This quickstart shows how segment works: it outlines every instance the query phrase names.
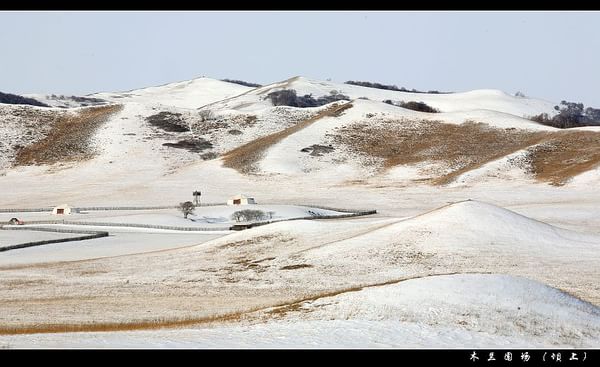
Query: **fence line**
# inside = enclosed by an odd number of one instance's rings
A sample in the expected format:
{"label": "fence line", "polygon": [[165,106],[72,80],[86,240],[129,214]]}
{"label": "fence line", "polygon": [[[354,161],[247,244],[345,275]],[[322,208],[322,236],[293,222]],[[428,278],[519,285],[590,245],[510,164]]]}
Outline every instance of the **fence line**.
{"label": "fence line", "polygon": [[[93,211],[116,210],[149,210],[172,209],[177,209],[180,207],[177,205],[171,205],[169,206],[117,206],[111,207],[107,206],[87,207],[73,207],[73,209],[81,211]],[[42,208],[0,208],[0,213],[6,213],[29,212],[46,212],[53,211],[53,207],[46,207]],[[226,203],[203,203],[197,207],[213,206],[226,205]]]}
{"label": "fence line", "polygon": [[69,221],[65,221],[61,224],[70,225],[77,225],[100,226],[125,227],[156,229],[174,230],[187,231],[216,231],[229,230],[229,227],[182,227],[178,226],[158,225],[147,224],[131,223],[122,223],[100,222],[83,222]]}
{"label": "fence line", "polygon": [[[376,214],[377,210],[364,210],[355,212],[345,211],[346,214],[330,215],[318,215],[295,218],[285,218],[259,222],[239,224],[235,224],[231,226],[223,227],[188,227],[160,225],[133,223],[92,222],[88,221],[84,222],[80,221],[58,220],[46,220],[28,221],[27,224],[60,224],[67,225],[90,226],[113,227],[121,227],[138,228],[155,229],[204,232],[209,231],[223,231],[235,229],[242,227],[258,226],[277,222],[293,220],[335,219],[362,216]],[[344,212],[337,210],[342,213]],[[7,224],[8,222],[3,222]]]}
{"label": "fence line", "polygon": [[[151,229],[177,230],[182,231],[220,231],[229,230],[230,227],[182,227],[178,226],[156,225],[150,224],[128,223],[95,222],[86,222],[62,220],[41,220],[37,221],[29,221],[25,224],[59,224],[66,225],[89,226],[116,227],[144,228]],[[25,228],[32,228],[30,227],[22,227]]]}
{"label": "fence line", "polygon": [[[74,207],[74,209],[82,211],[94,211],[117,210],[149,210],[172,209],[178,209],[179,205],[173,205],[169,206],[100,206],[78,207]],[[365,212],[369,210],[361,210],[338,208],[312,204],[299,204],[295,203],[289,204],[267,204],[269,203],[260,205],[290,205],[316,208],[321,209],[348,213]],[[43,212],[52,211],[53,207],[46,207],[42,208],[18,208],[14,209],[4,208],[0,208],[0,213],[25,212]],[[227,205],[226,203],[202,203],[199,208],[203,207]]]}
{"label": "fence line", "polygon": [[377,210],[359,209],[349,209],[330,207],[321,205],[307,204],[299,204],[294,203],[286,205],[293,205],[297,206],[310,207],[320,209],[340,212],[347,213],[362,213],[375,214]]}
{"label": "fence line", "polygon": [[80,230],[63,228],[56,228],[44,227],[32,226],[12,225],[8,226],[4,225],[5,226],[0,226],[0,230],[25,230],[50,232],[65,233],[85,234],[108,233],[104,231]]}
{"label": "fence line", "polygon": [[24,212],[42,212],[51,211],[54,209],[52,208],[37,208],[17,209],[12,209],[0,208],[0,213],[5,213]]}
{"label": "fence line", "polygon": [[[27,224],[61,224],[66,225],[118,227],[140,228],[170,230],[185,231],[196,231],[200,232],[215,231],[237,230],[284,221],[295,220],[334,219],[362,216],[376,214],[377,210],[357,210],[329,207],[320,205],[306,204],[287,204],[290,205],[301,206],[334,211],[347,214],[335,215],[314,215],[296,218],[286,218],[259,222],[241,223],[236,224],[226,227],[186,227],[132,223],[91,222],[72,221],[64,220],[48,220],[28,221]],[[156,209],[168,209],[179,208],[176,206],[156,206],[154,207],[87,207],[77,208],[80,210],[133,210]],[[209,206],[226,205],[220,203],[206,203],[201,206]],[[21,209],[12,209],[15,210],[23,210]]]}
{"label": "fence line", "polygon": [[80,241],[110,236],[109,233],[104,231],[86,231],[76,230],[60,229],[37,227],[10,227],[0,226],[0,230],[27,230],[51,232],[70,233],[88,234],[84,236],[80,236],[47,240],[29,242],[13,245],[0,247],[0,252],[29,247],[38,246],[49,244],[76,241]]}
{"label": "fence line", "polygon": [[339,215],[321,215],[301,217],[296,218],[280,219],[258,222],[244,223],[236,224],[230,227],[231,230],[238,230],[245,229],[268,224],[286,221],[299,220],[304,220],[327,219],[334,219],[354,217],[375,214],[378,212],[375,210],[364,210],[362,211]]}

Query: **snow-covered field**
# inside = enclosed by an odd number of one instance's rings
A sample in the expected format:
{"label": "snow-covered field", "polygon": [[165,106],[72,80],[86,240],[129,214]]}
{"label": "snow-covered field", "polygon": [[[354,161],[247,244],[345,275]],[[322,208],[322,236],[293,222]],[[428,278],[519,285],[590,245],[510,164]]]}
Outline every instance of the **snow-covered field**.
{"label": "snow-covered field", "polygon": [[[449,347],[453,348],[600,347],[600,215],[599,170],[592,165],[557,187],[539,181],[531,172],[526,148],[493,158],[457,175],[448,185],[430,185],[431,168],[448,169],[437,162],[423,161],[380,169],[381,160],[355,154],[332,142],[331,134],[358,122],[375,125],[388,121],[437,121],[458,127],[470,119],[500,130],[547,134],[557,130],[526,119],[538,113],[555,114],[553,103],[532,98],[515,97],[494,89],[450,94],[420,94],[374,89],[297,77],[256,89],[205,78],[130,91],[87,96],[122,104],[124,108],[98,129],[92,142],[98,153],[86,161],[58,163],[52,166],[10,166],[15,150],[7,143],[0,174],[0,208],[52,207],[65,202],[75,207],[176,205],[190,199],[193,190],[201,190],[203,202],[220,203],[241,192],[255,197],[259,204],[246,207],[204,206],[186,220],[176,209],[160,210],[90,211],[61,218],[74,221],[216,228],[233,224],[231,214],[238,209],[261,209],[275,220],[300,218],[316,214],[314,220],[283,221],[242,231],[187,232],[140,228],[53,225],[59,227],[110,231],[110,237],[0,252],[0,347],[277,348]],[[303,109],[271,105],[266,95],[281,88],[295,89],[298,95],[328,96],[332,90],[350,96],[352,107],[335,116],[326,116],[276,141],[257,158],[259,170],[248,175],[224,166],[221,154],[263,136],[284,130],[324,110],[327,106]],[[33,128],[15,117],[39,108],[0,106],[8,117],[0,133],[25,145],[44,135],[44,131],[20,138]],[[147,118],[165,111],[188,122],[190,131],[170,132],[150,125]],[[378,214],[364,217],[320,220],[317,215],[337,214],[318,206],[346,209],[376,209]],[[431,115],[381,103],[385,101],[422,101],[442,111]],[[213,146],[196,152],[163,144],[203,137]],[[0,222],[15,217],[27,221],[58,219],[47,212],[35,213],[0,213]],[[218,117],[208,124],[201,121],[200,111],[210,109]],[[0,231],[1,236],[15,235],[33,239],[24,231]],[[309,154],[312,145],[321,145],[322,154]]]}
{"label": "snow-covered field", "polygon": [[[166,250],[196,245],[223,236],[226,232],[189,233],[173,231],[147,230],[134,232],[130,230],[118,228],[94,227],[87,226],[82,229],[110,231],[110,236],[91,240],[67,242],[20,249],[3,252],[0,258],[0,267],[17,265],[49,263],[67,261],[76,261],[99,258],[128,255],[132,254]],[[45,232],[36,232],[42,234],[40,240],[53,238],[51,233]],[[57,238],[69,237],[68,233],[53,234]],[[25,242],[36,240],[30,234]],[[16,233],[25,231],[12,231]]]}
{"label": "snow-covered field", "polygon": [[0,249],[7,246],[20,244],[29,242],[58,239],[65,238],[73,237],[77,237],[77,234],[63,233],[57,233],[37,231],[11,230],[0,230]]}
{"label": "snow-covered field", "polygon": [[48,221],[65,220],[70,222],[113,223],[139,224],[146,225],[159,225],[181,227],[198,227],[209,228],[226,226],[239,223],[231,217],[235,212],[245,210],[254,210],[261,211],[265,216],[262,220],[277,221],[308,217],[331,216],[348,214],[332,210],[294,205],[269,205],[254,204],[250,205],[223,205],[199,206],[195,207],[193,213],[188,215],[186,220],[178,209],[130,210],[111,210],[83,211],[69,215],[54,215],[50,212],[0,213],[0,221],[7,221],[11,218],[16,217],[28,224],[28,221]]}
{"label": "snow-covered field", "polygon": [[39,348],[237,348],[505,348],[584,348],[597,347],[597,339],[600,334],[600,312],[598,308],[550,287],[527,279],[503,275],[481,275],[472,274],[428,277],[351,292],[301,303],[294,309],[279,313],[272,309],[251,315],[243,322],[192,328],[153,330],[155,331],[79,333],[75,339],[71,334],[60,333],[5,337],[0,336],[0,345],[16,348],[28,347],[32,344]]}

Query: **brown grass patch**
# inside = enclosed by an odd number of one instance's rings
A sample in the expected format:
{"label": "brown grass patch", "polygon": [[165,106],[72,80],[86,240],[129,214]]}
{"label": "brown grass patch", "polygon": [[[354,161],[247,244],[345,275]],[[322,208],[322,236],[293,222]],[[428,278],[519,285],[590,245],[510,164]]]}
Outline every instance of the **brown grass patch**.
{"label": "brown grass patch", "polygon": [[79,272],[79,275],[82,276],[92,276],[100,274],[105,274],[109,272],[105,270],[89,269],[91,270],[84,270]]}
{"label": "brown grass patch", "polygon": [[112,115],[123,109],[121,105],[110,105],[108,106],[92,107],[86,108],[74,114],[67,113],[59,116],[46,137],[21,149],[16,156],[15,165],[52,164],[60,162],[78,161],[88,159],[92,157],[94,153],[90,151],[91,139],[96,130]]}
{"label": "brown grass patch", "polygon": [[295,264],[293,265],[289,265],[281,267],[280,270],[291,270],[305,268],[312,268],[313,266],[309,264]]}
{"label": "brown grass patch", "polygon": [[236,241],[227,243],[219,246],[216,248],[220,249],[233,248],[242,246],[246,246],[250,245],[257,244],[268,241],[273,239],[277,236],[275,235],[264,235],[260,236],[254,237],[244,240]]}
{"label": "brown grass patch", "polygon": [[531,167],[531,171],[537,180],[557,185],[563,184],[573,176],[595,167],[600,163],[600,133],[592,132],[540,132],[524,130],[495,128],[483,123],[468,122],[458,125],[422,120],[420,121],[386,121],[373,125],[365,123],[358,123],[340,128],[333,136],[334,141],[344,145],[350,150],[364,155],[383,159],[383,170],[399,165],[412,164],[423,162],[441,163],[448,170],[429,180],[432,184],[443,185],[451,182],[463,173],[476,169],[488,163],[520,150],[528,149],[528,163]]}
{"label": "brown grass patch", "polygon": [[267,149],[289,136],[305,128],[323,117],[332,116],[339,116],[345,110],[352,107],[352,103],[347,103],[342,105],[334,104],[330,107],[313,116],[290,127],[278,132],[257,139],[245,144],[226,153],[223,158],[224,166],[235,169],[242,173],[250,173],[256,170],[256,163],[260,160]]}
{"label": "brown grass patch", "polygon": [[167,320],[169,319],[161,319],[145,320],[133,322],[95,323],[69,324],[65,323],[59,324],[30,325],[19,327],[0,327],[0,335],[11,335],[28,334],[51,333],[84,332],[106,332],[117,331],[148,330],[166,328],[172,328],[199,324],[203,324],[217,322],[224,322],[237,321],[246,313],[258,310],[258,309],[245,312],[237,312],[226,314],[195,318],[186,318]]}
{"label": "brown grass patch", "polygon": [[28,286],[36,286],[40,285],[49,284],[50,282],[48,279],[11,279],[0,281],[0,285],[6,287],[10,289],[27,287]]}
{"label": "brown grass patch", "polygon": [[290,312],[294,312],[301,311],[302,309],[302,303],[295,303],[291,304],[275,308],[272,309],[266,312],[269,316],[277,317],[281,317],[285,316]]}
{"label": "brown grass patch", "polygon": [[592,132],[574,131],[576,132],[562,132],[554,134],[542,144],[529,149],[529,157],[532,170],[538,180],[546,182],[557,186],[564,185],[570,178],[597,167],[600,163],[600,133]]}
{"label": "brown grass patch", "polygon": [[[408,280],[422,278],[430,276],[438,276],[459,274],[457,272],[433,274],[422,274],[395,279],[377,283],[352,286],[336,290],[319,292],[315,294],[299,297],[294,300],[266,306],[258,306],[243,310],[222,314],[199,317],[193,317],[173,319],[155,319],[130,322],[113,322],[70,324],[65,323],[55,324],[12,326],[0,326],[0,335],[8,335],[67,332],[99,332],[144,330],[181,327],[195,325],[222,322],[237,322],[257,312],[264,311],[268,314],[282,316],[289,312],[301,310],[303,303],[317,300],[323,298],[336,296],[345,293],[361,291],[366,288],[383,286],[402,282]],[[465,272],[462,274],[483,274],[480,272]]]}

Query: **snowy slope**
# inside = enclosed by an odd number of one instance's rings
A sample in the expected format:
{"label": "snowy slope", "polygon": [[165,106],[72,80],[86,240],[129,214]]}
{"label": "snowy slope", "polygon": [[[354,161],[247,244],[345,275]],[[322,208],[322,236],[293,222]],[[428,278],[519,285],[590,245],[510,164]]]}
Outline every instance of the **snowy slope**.
{"label": "snowy slope", "polygon": [[337,128],[346,127],[356,122],[374,124],[381,124],[386,121],[399,121],[398,128],[402,129],[402,121],[406,121],[406,125],[410,126],[411,121],[432,121],[451,124],[461,124],[468,121],[475,122],[482,122],[499,129],[515,128],[532,131],[556,131],[556,128],[543,125],[506,113],[488,110],[481,110],[441,113],[425,113],[402,108],[379,102],[358,99],[351,102],[353,107],[347,110],[340,116],[323,118],[304,129],[284,139],[274,146],[270,148],[261,161],[261,169],[268,173],[302,174],[312,171],[326,170],[335,165],[337,172],[349,171],[349,175],[359,176],[364,167],[359,167],[360,157],[348,156],[346,152],[337,151],[317,157],[311,156],[301,150],[314,144],[327,146],[333,143],[327,136],[335,133]]}
{"label": "snowy slope", "polygon": [[[117,93],[99,93],[88,96],[123,104],[123,111],[99,130],[94,140],[96,147],[104,152],[93,161],[74,166],[72,172],[83,177],[99,176],[95,171],[109,165],[114,176],[136,178],[166,176],[190,165],[198,165],[244,144],[292,126],[322,111],[327,106],[312,108],[274,107],[266,97],[272,91],[284,88],[295,88],[300,95],[312,93],[315,97],[328,94],[333,90],[351,96],[353,107],[337,117],[327,117],[293,134],[269,149],[262,158],[259,166],[265,174],[302,175],[313,172],[325,172],[325,179],[337,177],[338,183],[355,180],[365,175],[372,175],[380,162],[366,162],[360,157],[338,150],[331,154],[315,157],[300,151],[314,144],[327,145],[332,143],[327,137],[336,127],[346,127],[354,123],[384,120],[420,120],[459,124],[469,121],[482,122],[501,129],[522,129],[532,131],[552,131],[557,130],[523,119],[524,115],[553,111],[552,104],[527,98],[510,96],[496,91],[478,91],[448,94],[420,94],[382,90],[296,77],[256,89],[208,78],[199,78],[187,81]],[[179,114],[190,128],[189,132],[169,133],[148,125],[146,118],[164,112]],[[382,99],[409,100],[415,97],[444,111],[436,114],[418,112],[382,103]],[[177,143],[189,139],[203,139],[213,146],[198,153],[164,145]],[[407,173],[415,183],[430,176],[427,172],[409,172],[412,167],[400,167],[389,178]],[[199,122],[198,108],[212,110],[217,119],[207,125]],[[139,162],[132,171],[131,160]],[[379,176],[375,179],[385,181],[385,177]],[[147,185],[138,179],[137,185]],[[358,99],[367,96],[370,100]]]}
{"label": "snowy slope", "polygon": [[544,112],[553,115],[557,112],[553,109],[555,104],[551,102],[532,98],[512,96],[498,90],[478,90],[445,94],[412,93],[379,89],[313,80],[304,77],[300,77],[289,84],[289,88],[297,89],[300,94],[312,93],[316,96],[329,94],[333,89],[354,99],[365,97],[371,100],[380,101],[390,99],[394,101],[421,101],[443,112],[449,112],[473,110],[491,110],[511,114],[519,117],[528,116]]}
{"label": "snowy slope", "polygon": [[89,97],[57,95],[35,94],[28,94],[24,96],[36,99],[37,100],[48,105],[48,106],[56,108],[73,108],[89,106],[94,106],[103,105],[109,103],[108,101],[98,98]]}
{"label": "snowy slope", "polygon": [[315,98],[329,94],[333,91],[346,95],[352,99],[367,98],[373,101],[381,102],[385,100],[400,101],[406,102],[411,101],[423,102],[443,112],[458,112],[476,110],[487,110],[500,112],[513,115],[520,118],[545,113],[552,115],[557,114],[553,107],[557,104],[547,101],[525,97],[515,97],[498,90],[478,90],[446,94],[413,93],[372,88],[315,80],[302,77],[295,77],[284,81],[257,88],[242,95],[210,106],[221,109],[226,108],[238,110],[255,110],[269,105],[269,101],[265,99],[268,93],[283,89],[294,89],[299,96],[308,94],[312,94]]}
{"label": "snowy slope", "polygon": [[[149,346],[327,346],[338,347],[417,346],[594,346],[598,338],[598,310],[557,290],[561,290],[600,305],[600,230],[595,208],[600,204],[598,169],[585,172],[566,187],[533,186],[531,177],[511,167],[511,160],[522,157],[523,149],[492,161],[458,176],[454,184],[442,187],[422,184],[429,162],[395,167],[382,175],[368,175],[377,162],[366,163],[336,146],[328,153],[329,133],[357,122],[396,120],[401,124],[417,120],[440,121],[456,126],[470,120],[501,129],[552,132],[552,128],[533,123],[522,117],[552,111],[553,103],[488,90],[449,94],[417,94],[365,88],[298,77],[256,89],[206,78],[117,93],[100,93],[89,96],[123,104],[123,109],[99,128],[92,142],[100,153],[90,160],[68,164],[8,168],[0,173],[1,208],[50,206],[65,202],[75,206],[172,205],[191,199],[191,191],[200,189],[206,202],[221,202],[241,191],[256,197],[260,207],[284,217],[305,216],[310,205],[378,210],[378,216],[348,219],[281,222],[230,234],[201,235],[121,229],[106,239],[13,251],[0,258],[0,326],[57,323],[123,322],[201,317],[241,311],[248,322],[207,328],[99,334],[0,336],[0,346]],[[261,158],[259,174],[241,174],[213,157],[248,142],[285,129],[318,114],[324,107],[305,109],[272,105],[266,96],[279,88],[295,88],[299,95],[312,93],[316,97],[336,91],[350,96],[352,107],[335,117],[324,117],[271,145]],[[173,212],[127,212],[80,214],[78,219],[137,223],[189,224]],[[0,124],[5,148],[30,140],[18,138],[23,131],[36,139],[36,120],[17,121],[12,114],[39,110],[0,106],[5,113]],[[190,130],[170,132],[149,124],[147,118],[162,112],[180,115]],[[208,207],[191,218],[201,225],[226,223],[230,209]],[[380,102],[385,99],[396,101],[423,101],[443,112],[429,115]],[[202,137],[214,146],[199,153],[164,144]],[[289,311],[246,313],[260,307],[272,307],[278,304],[290,304]],[[201,110],[213,110],[217,118],[198,129]],[[300,150],[315,145],[324,145],[322,155]]]}
{"label": "snowy slope", "polygon": [[459,202],[404,220],[392,225],[352,239],[310,251],[310,256],[321,257],[337,256],[342,246],[348,254],[350,249],[359,253],[383,253],[391,245],[405,243],[422,250],[449,253],[458,251],[472,253],[485,251],[491,254],[499,252],[523,256],[539,256],[540,251],[557,256],[569,256],[576,252],[580,254],[591,253],[600,249],[600,236],[576,232],[556,227],[521,215],[511,211],[488,203],[473,200]]}
{"label": "snowy slope", "polygon": [[376,287],[302,303],[296,311],[285,313],[283,317],[260,316],[262,320],[219,326],[169,330],[105,333],[48,334],[0,337],[0,343],[14,348],[35,346],[39,348],[58,347],[83,348],[121,347],[132,348],[378,348],[556,348],[582,348],[597,347],[600,336],[600,309],[548,286],[526,279],[512,276],[471,274],[429,277]]}
{"label": "snowy slope", "polygon": [[[385,324],[389,345],[404,346],[396,334],[412,340],[418,330],[426,330],[424,336],[406,345],[437,345],[434,338],[438,331],[449,336],[444,345],[473,341],[477,345],[498,345],[503,342],[524,345],[547,345],[552,342],[544,336],[550,324],[567,325],[568,316],[578,319],[554,334],[562,345],[585,346],[596,338],[597,311],[592,307],[535,283],[511,278],[486,278],[480,274],[507,274],[528,278],[561,289],[596,304],[600,299],[597,288],[600,236],[563,230],[487,203],[467,201],[450,205],[410,218],[379,218],[336,221],[307,221],[281,222],[231,234],[196,246],[168,251],[27,268],[5,266],[1,269],[7,282],[0,282],[0,299],[30,299],[29,293],[43,299],[69,294],[69,300],[49,303],[3,304],[2,323],[14,324],[15,317],[27,314],[23,322],[37,324],[47,322],[44,317],[50,317],[55,323],[124,322],[128,320],[192,318],[232,312],[241,313],[252,325],[244,330],[272,330],[300,343],[316,340],[324,342],[323,336],[310,331],[310,324],[338,330],[376,330],[381,333]],[[281,318],[308,326],[305,336],[297,341],[280,322]],[[477,273],[457,280],[435,282],[430,276]],[[29,277],[32,282],[24,288],[10,288],[8,281]],[[82,314],[72,307],[72,302],[85,302],[86,313]],[[358,345],[340,336],[332,345]],[[241,333],[224,325],[223,334],[237,335]],[[87,274],[84,278],[64,278],[66,273]],[[192,333],[202,340],[202,331],[184,332],[183,340]],[[108,336],[105,343],[130,343]],[[58,343],[72,345],[67,337],[57,336]],[[431,305],[435,312],[425,313],[421,305]],[[582,324],[593,325],[589,334],[584,334]],[[355,339],[367,344],[377,335],[368,334],[368,339]],[[244,345],[248,339],[234,340],[231,345]],[[481,320],[488,310],[497,317]],[[176,334],[168,345],[180,345]],[[367,293],[380,287],[389,291]],[[437,305],[435,301],[439,292],[444,295]],[[35,279],[46,279],[44,284],[36,284]],[[404,336],[405,326],[414,331]],[[34,336],[29,340],[43,340],[43,336]],[[415,279],[414,287],[403,288]],[[95,301],[88,301],[92,289]],[[278,305],[285,305],[281,310],[271,308]],[[144,338],[155,341],[147,332]],[[332,318],[336,323],[322,324]]]}
{"label": "snowy slope", "polygon": [[186,81],[171,83],[160,86],[143,88],[119,93],[110,93],[106,92],[91,94],[90,97],[102,98],[120,103],[134,102],[148,104],[148,105],[157,104],[174,107],[190,109],[202,107],[204,105],[247,92],[253,88],[209,78],[202,77]]}

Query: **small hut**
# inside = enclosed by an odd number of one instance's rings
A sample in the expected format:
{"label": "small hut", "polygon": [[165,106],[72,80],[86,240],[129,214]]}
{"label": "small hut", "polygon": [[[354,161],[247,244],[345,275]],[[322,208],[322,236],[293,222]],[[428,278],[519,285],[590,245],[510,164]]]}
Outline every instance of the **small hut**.
{"label": "small hut", "polygon": [[255,198],[240,194],[230,198],[227,202],[227,205],[245,205],[256,204]]}
{"label": "small hut", "polygon": [[24,223],[24,222],[15,217],[11,218],[8,223],[10,224],[8,225],[23,225]]}
{"label": "small hut", "polygon": [[70,206],[66,204],[63,204],[58,206],[53,209],[53,215],[68,215],[79,212],[77,210],[77,209]]}

